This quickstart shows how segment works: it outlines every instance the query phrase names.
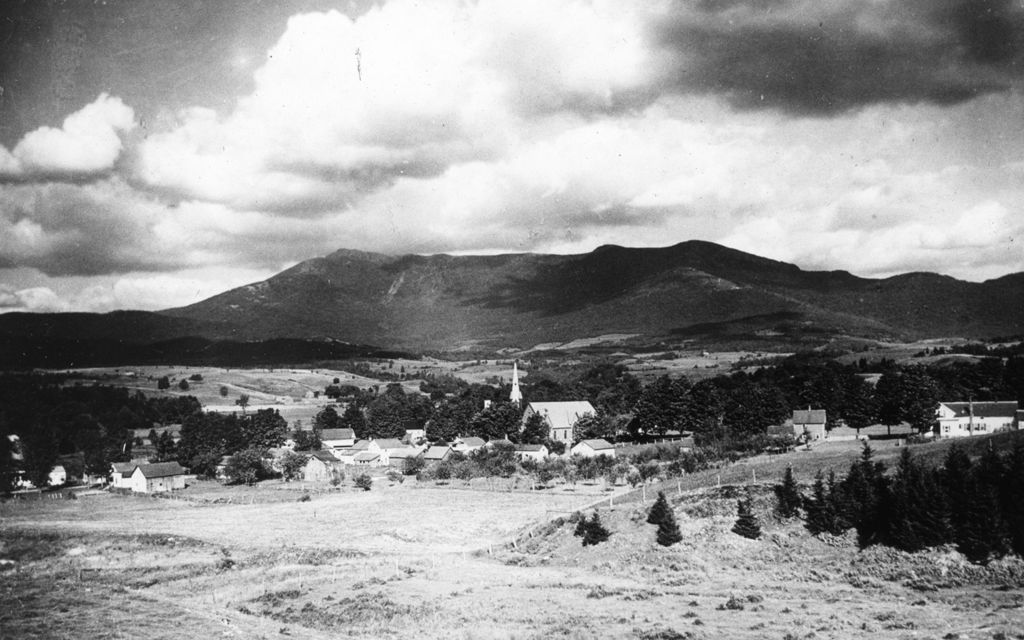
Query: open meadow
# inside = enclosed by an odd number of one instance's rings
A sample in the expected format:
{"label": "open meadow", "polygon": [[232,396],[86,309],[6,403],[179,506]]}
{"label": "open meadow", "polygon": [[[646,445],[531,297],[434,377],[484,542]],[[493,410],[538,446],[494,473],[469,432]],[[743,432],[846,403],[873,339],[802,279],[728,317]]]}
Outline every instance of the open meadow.
{"label": "open meadow", "polygon": [[[301,488],[267,484],[251,488],[198,483],[174,499],[98,494],[74,499],[0,504],[0,637],[7,638],[406,638],[893,638],[1024,638],[1024,561],[1011,557],[980,568],[947,548],[912,555],[876,546],[859,552],[853,536],[812,538],[797,521],[779,521],[771,514],[773,475],[792,461],[805,484],[817,462],[842,468],[858,455],[855,447],[780,455],[663,485],[679,521],[683,542],[665,549],[655,542],[655,528],[645,522],[652,495],[643,503],[638,492],[617,496],[611,509],[599,492],[502,491],[377,482],[370,492],[322,487],[305,498]],[[764,535],[756,542],[731,533],[737,499],[754,464],[759,471],[751,492]],[[585,548],[573,533],[572,513],[596,502],[611,539]]]}

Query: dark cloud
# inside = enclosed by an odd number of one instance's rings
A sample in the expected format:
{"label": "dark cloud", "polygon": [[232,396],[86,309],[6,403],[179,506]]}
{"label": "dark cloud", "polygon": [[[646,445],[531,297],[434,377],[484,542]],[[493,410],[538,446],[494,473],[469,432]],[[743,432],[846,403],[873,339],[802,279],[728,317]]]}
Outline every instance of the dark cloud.
{"label": "dark cloud", "polygon": [[826,115],[867,105],[886,102],[950,104],[1019,86],[1024,75],[1024,5],[1008,0],[901,0],[884,3],[811,3],[782,0],[704,0],[695,11],[684,9],[657,25],[654,37],[669,52],[672,63],[668,81],[677,92],[721,94],[738,108],[777,108],[794,113]]}

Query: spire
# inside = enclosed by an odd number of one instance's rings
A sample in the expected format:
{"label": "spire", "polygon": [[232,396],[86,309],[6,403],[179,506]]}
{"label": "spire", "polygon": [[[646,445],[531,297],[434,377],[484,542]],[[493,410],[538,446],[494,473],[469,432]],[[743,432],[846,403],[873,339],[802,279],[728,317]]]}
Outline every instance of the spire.
{"label": "spire", "polygon": [[513,367],[512,387],[509,398],[511,402],[520,405],[523,399],[519,384],[517,364],[514,360]]}

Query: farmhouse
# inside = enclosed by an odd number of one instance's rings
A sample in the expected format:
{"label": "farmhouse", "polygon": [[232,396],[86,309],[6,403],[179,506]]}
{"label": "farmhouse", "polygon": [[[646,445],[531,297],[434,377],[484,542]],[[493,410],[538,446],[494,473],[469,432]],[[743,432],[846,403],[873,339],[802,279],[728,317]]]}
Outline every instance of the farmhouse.
{"label": "farmhouse", "polygon": [[332,480],[340,469],[341,461],[328,451],[322,450],[310,452],[310,456],[303,468],[303,480],[311,482],[326,482]]}
{"label": "farmhouse", "polygon": [[377,451],[363,451],[356,454],[352,459],[352,463],[358,466],[367,466],[374,467],[387,466],[389,462],[387,455]]}
{"label": "farmhouse", "polygon": [[355,435],[353,430],[348,428],[339,428],[337,429],[324,429],[321,433],[320,437],[323,448],[334,451],[353,446],[355,443]]}
{"label": "farmhouse", "polygon": [[424,461],[429,462],[440,462],[449,458],[452,453],[452,448],[448,446],[439,445],[429,447],[423,454]]}
{"label": "farmhouse", "polygon": [[826,410],[816,410],[809,408],[806,410],[794,410],[792,415],[791,422],[794,434],[798,438],[803,436],[809,441],[815,441],[824,440],[826,433]]}
{"label": "farmhouse", "polygon": [[130,462],[115,462],[111,464],[111,486],[115,488],[122,488],[131,489],[131,476],[135,468],[139,464],[145,464],[145,461],[132,461]]}
{"label": "farmhouse", "polygon": [[942,438],[951,438],[990,434],[995,432],[1019,429],[1024,414],[1016,401],[970,402],[940,402],[936,412],[938,427],[938,436]]}
{"label": "farmhouse", "polygon": [[185,488],[185,470],[176,462],[162,462],[164,463],[140,464],[136,465],[130,477],[130,487],[133,492],[144,493],[158,493]]}
{"label": "farmhouse", "polygon": [[612,458],[616,457],[615,446],[603,439],[590,439],[588,440],[582,440],[571,448],[571,454],[586,457],[608,456]]}
{"label": "farmhouse", "polygon": [[549,451],[545,445],[535,444],[517,444],[514,449],[515,453],[521,460],[532,459],[538,462],[542,461],[549,456]]}
{"label": "farmhouse", "polygon": [[584,416],[597,414],[594,408],[588,401],[568,401],[566,402],[535,402],[529,403],[523,415],[523,425],[533,414],[538,414],[544,419],[548,426],[548,439],[557,442],[565,442],[567,447],[571,444],[573,437],[573,428],[577,421]]}

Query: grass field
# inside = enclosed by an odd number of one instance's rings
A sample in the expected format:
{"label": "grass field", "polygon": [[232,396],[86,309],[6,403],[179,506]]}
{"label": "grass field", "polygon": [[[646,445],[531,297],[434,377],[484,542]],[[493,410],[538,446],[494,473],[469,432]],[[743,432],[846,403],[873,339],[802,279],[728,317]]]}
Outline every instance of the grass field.
{"label": "grass field", "polygon": [[[690,638],[1024,638],[1024,562],[1012,558],[978,568],[948,548],[912,555],[876,548],[858,551],[851,537],[820,539],[809,536],[797,522],[777,522],[771,514],[771,475],[792,464],[804,481],[819,466],[845,466],[860,453],[855,445],[775,456],[685,478],[685,486],[665,483],[684,535],[684,542],[667,549],[654,543],[654,528],[644,522],[650,502],[616,500],[614,509],[599,509],[613,536],[598,547],[582,547],[565,516],[595,500],[594,493],[518,492],[377,483],[372,491],[323,490],[300,502],[303,487],[266,484],[253,488],[198,483],[176,499],[109,495],[0,505],[0,635],[4,638],[369,638],[639,638],[644,640]],[[756,468],[759,483],[752,488],[765,536],[754,542],[731,533],[736,499]]]}

